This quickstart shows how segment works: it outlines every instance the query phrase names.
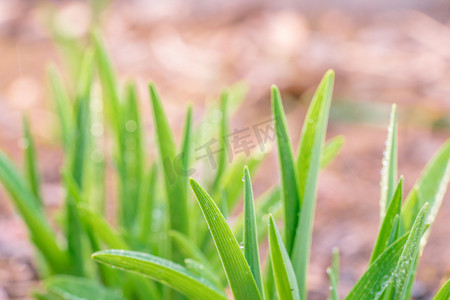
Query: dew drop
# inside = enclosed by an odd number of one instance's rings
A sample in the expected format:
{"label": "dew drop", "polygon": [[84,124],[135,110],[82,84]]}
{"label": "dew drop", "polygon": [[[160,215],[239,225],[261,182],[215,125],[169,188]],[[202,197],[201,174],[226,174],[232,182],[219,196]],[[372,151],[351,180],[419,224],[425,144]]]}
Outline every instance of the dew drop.
{"label": "dew drop", "polygon": [[125,125],[127,131],[130,132],[134,132],[137,128],[137,123],[133,120],[128,120]]}
{"label": "dew drop", "polygon": [[29,143],[28,139],[25,138],[25,137],[21,137],[23,138],[20,138],[19,143],[18,141],[19,148],[23,149],[27,149],[29,147]]}
{"label": "dew drop", "polygon": [[104,130],[103,126],[100,122],[97,122],[93,123],[90,130],[92,135],[96,137],[100,137],[103,134]]}

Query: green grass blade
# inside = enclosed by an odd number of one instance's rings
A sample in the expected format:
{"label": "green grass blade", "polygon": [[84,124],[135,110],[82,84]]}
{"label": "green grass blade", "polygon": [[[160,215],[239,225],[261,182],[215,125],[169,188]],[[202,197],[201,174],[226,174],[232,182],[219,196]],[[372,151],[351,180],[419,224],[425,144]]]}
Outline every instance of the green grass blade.
{"label": "green grass blade", "polygon": [[208,260],[201,250],[185,235],[176,231],[171,231],[170,233],[171,237],[174,242],[178,247],[185,257],[194,259],[206,267],[212,269]]}
{"label": "green grass blade", "polygon": [[339,300],[338,286],[339,282],[339,251],[337,248],[333,249],[333,257],[331,267],[327,269],[327,271],[330,281],[330,293],[328,299],[331,300]]}
{"label": "green grass blade", "polygon": [[[264,285],[265,291],[265,300],[275,300],[277,296],[273,271],[272,266],[270,259],[270,252],[268,252],[267,255],[266,260],[267,264],[265,270],[264,283],[266,284]],[[267,231],[269,231],[268,228]]]}
{"label": "green grass blade", "polygon": [[176,157],[176,147],[172,131],[171,131],[167,117],[163,109],[161,101],[153,84],[150,84],[149,87],[153,109],[153,113],[161,161],[163,166],[164,176],[169,204],[171,228],[182,233],[189,235],[189,224],[186,194],[183,188],[185,178],[182,177],[174,171],[173,164]]}
{"label": "green grass blade", "polygon": [[229,94],[226,90],[221,93],[220,98],[220,104],[221,118],[219,134],[220,138],[220,149],[224,149],[218,153],[218,157],[217,170],[214,182],[213,183],[213,194],[216,194],[218,191],[222,176],[225,171],[227,163],[227,157],[229,149],[226,141],[226,137],[229,133],[229,114],[228,110]]}
{"label": "green grass blade", "polygon": [[118,160],[122,185],[121,190],[122,223],[125,228],[130,229],[135,225],[137,219],[138,203],[142,189],[143,166],[145,165],[142,141],[142,126],[140,118],[136,88],[131,84],[127,84],[126,91],[125,102],[122,106],[123,116],[123,132],[122,134],[124,141],[122,148],[123,154],[123,158]]}
{"label": "green grass blade", "polygon": [[421,207],[427,202],[429,203],[430,207],[427,219],[427,224],[433,224],[440,206],[445,195],[450,178],[450,140],[447,140],[446,142],[434,156],[426,167],[410,193],[407,197],[402,209],[402,228],[403,232],[409,230]]}
{"label": "green grass blade", "polygon": [[367,271],[361,277],[350,292],[345,299],[348,300],[372,299],[374,300],[379,299],[390,282],[404,247],[410,233],[408,233],[398,239],[380,255],[378,257],[369,267]]}
{"label": "green grass blade", "polygon": [[229,283],[235,299],[237,300],[256,299],[262,299],[249,266],[242,252],[236,239],[222,214],[216,204],[201,186],[195,180],[189,179],[192,190],[195,194],[204,216],[209,228],[224,268]]}
{"label": "green grass blade", "polygon": [[[98,67],[98,71],[100,79],[102,85],[103,97],[105,101],[106,114],[108,121],[112,126],[117,141],[122,141],[121,133],[120,104],[120,100],[117,81],[116,80],[114,70],[111,62],[107,54],[99,33],[98,32],[93,35],[95,50],[95,56]],[[115,151],[119,151],[118,155],[120,156],[120,148]]]}
{"label": "green grass blade", "polygon": [[[182,156],[180,161],[181,169],[175,171],[182,176],[188,179],[189,175],[189,169],[191,157],[192,145],[192,137],[193,133],[192,124],[192,118],[193,112],[192,107],[190,104],[187,111],[182,141],[181,148],[181,152]],[[185,190],[183,193],[187,195],[188,186],[188,182],[189,181],[185,180],[185,184],[183,186]]]}
{"label": "green grass blade", "polygon": [[272,86],[272,108],[277,136],[278,154],[280,164],[282,193],[283,199],[284,210],[285,230],[284,228],[285,236],[286,248],[289,254],[291,254],[298,222],[300,207],[300,203],[299,192],[297,184],[296,166],[294,162],[292,146],[290,140],[286,119],[279,91],[275,86]]}
{"label": "green grass blade", "polygon": [[370,265],[368,269],[363,275],[346,298],[346,300],[373,299],[375,300],[380,298],[387,287],[393,282],[394,291],[396,295],[400,295],[400,298],[395,297],[395,299],[401,299],[401,296],[407,287],[407,282],[411,269],[414,268],[414,262],[416,261],[420,240],[424,231],[428,204],[425,204],[415,221],[411,231],[398,239],[390,246]]}
{"label": "green grass blade", "polygon": [[90,121],[89,98],[78,98],[75,107],[76,113],[75,111],[76,120],[75,135],[72,141],[72,151],[70,159],[70,169],[73,177],[79,188],[82,188],[85,163],[87,149],[88,145],[90,125]]}
{"label": "green grass blade", "polygon": [[424,230],[428,208],[428,202],[422,208],[417,217],[411,230],[411,232],[406,243],[393,276],[394,279],[393,284],[393,300],[399,300],[405,297],[409,299],[411,295],[405,295],[408,289],[408,283],[409,277],[414,270],[417,257],[419,253],[420,243]]}
{"label": "green grass blade", "polygon": [[256,224],[256,220],[255,213],[253,192],[252,187],[250,174],[249,169],[245,165],[243,174],[244,184],[244,226],[243,230],[244,234],[244,255],[249,265],[256,283],[261,295],[263,295],[263,286],[261,272],[259,252],[258,243],[258,234]]}
{"label": "green grass blade", "polygon": [[[431,225],[433,224],[445,195],[450,178],[450,140],[448,140],[433,157],[426,167],[422,174],[407,197],[405,202],[402,208],[400,232],[403,232],[411,228],[412,220],[414,220],[424,203],[429,203],[429,211],[426,223],[429,225],[425,231],[420,244],[420,248],[419,257],[426,244],[430,230]],[[415,272],[412,272],[409,279],[406,295],[411,294],[415,275]],[[415,268],[417,268],[417,259]]]}
{"label": "green grass blade", "polygon": [[[100,239],[102,239],[104,234],[103,231],[102,224],[96,224],[100,231],[96,231],[90,222],[94,221],[106,223],[105,227],[110,225],[103,220],[96,220],[94,215],[91,219],[88,215],[83,217],[83,209],[88,210],[88,204],[82,195],[79,187],[72,176],[66,169],[62,174],[67,191],[68,197],[67,201],[71,206],[71,213],[76,214],[77,220],[83,227],[85,233],[90,244],[90,249],[79,249],[84,251],[82,254],[84,259],[86,252],[92,253],[92,251],[100,251]],[[103,265],[98,265],[97,268],[102,282],[108,285],[118,285],[119,280],[117,274],[112,270]],[[81,268],[77,266],[72,266],[72,269],[79,273]],[[83,241],[85,240],[83,236]],[[81,239],[81,232],[80,237]]]}
{"label": "green grass blade", "polygon": [[37,206],[37,202],[34,195],[26,183],[25,179],[17,172],[17,168],[12,162],[4,153],[0,152],[0,180],[10,195],[13,202],[26,224],[31,236],[32,240],[44,257],[50,268],[54,273],[66,272],[68,268],[69,264],[68,258],[66,254],[58,245],[56,239],[56,233],[52,230],[43,213],[41,207]]}
{"label": "green grass blade", "polygon": [[23,122],[24,126],[25,152],[25,173],[29,183],[31,190],[34,194],[35,198],[38,202],[37,205],[42,206],[42,201],[40,187],[40,178],[38,170],[36,150],[32,136],[30,131],[30,127],[28,118],[24,118]]}
{"label": "green grass blade", "polygon": [[374,247],[371,255],[370,262],[371,263],[383,252],[388,245],[390,238],[392,235],[395,225],[395,221],[397,216],[397,221],[400,213],[402,197],[402,192],[403,178],[401,178],[398,184],[392,200],[391,200],[384,218]]}
{"label": "green grass blade", "polygon": [[[83,178],[85,166],[85,162],[89,132],[89,98],[78,98],[76,105],[76,131],[75,138],[73,142],[73,150],[70,159],[70,172],[78,189],[82,190]],[[84,274],[83,243],[83,228],[78,213],[76,200],[69,194],[66,199],[66,209],[67,215],[66,222],[66,226],[68,250],[71,256],[75,274],[80,275]]]}
{"label": "green grass blade", "polygon": [[[267,220],[265,220],[264,216],[268,216],[268,214],[273,213],[273,208],[277,207],[279,203],[279,199],[282,197],[281,193],[280,188],[276,186],[265,191],[255,202],[255,207],[256,217],[258,232],[259,239],[263,238],[266,239],[267,237]],[[236,216],[235,220],[232,225],[232,229],[234,234],[238,240],[243,240],[243,228],[244,222],[243,211],[240,214]]]}
{"label": "green grass blade", "polygon": [[345,142],[345,137],[340,135],[333,138],[326,142],[322,150],[322,152],[320,162],[320,168],[323,169],[336,158]]}
{"label": "green grass blade", "polygon": [[393,220],[392,222],[393,226],[392,229],[391,234],[388,241],[387,246],[391,245],[399,236],[400,220],[400,215],[396,215]]}
{"label": "green grass blade", "polygon": [[72,112],[72,105],[70,101],[60,75],[55,66],[48,68],[48,74],[50,89],[55,107],[57,112],[59,123],[61,137],[65,149],[67,152],[71,148],[72,138],[72,130],[74,122]]}
{"label": "green grass blade", "polygon": [[82,205],[78,205],[78,209],[82,222],[86,224],[90,231],[94,233],[98,238],[98,239],[103,241],[108,247],[120,249],[127,249],[129,248],[127,244],[113,228],[109,224],[102,216],[96,213],[91,211],[86,207]]}
{"label": "green grass blade", "polygon": [[154,206],[155,190],[156,186],[157,174],[157,170],[156,165],[153,165],[150,170],[148,175],[146,176],[145,183],[146,187],[141,195],[141,198],[139,202],[140,206],[139,211],[139,224],[138,229],[140,242],[147,245],[151,239],[150,235],[151,231],[152,221],[153,221],[152,214]]}
{"label": "green grass blade", "polygon": [[97,261],[129,272],[140,274],[162,283],[182,293],[188,297],[201,300],[218,299],[225,300],[226,298],[222,292],[218,290],[211,284],[205,280],[193,274],[183,267],[170,261],[148,254],[130,251],[116,250],[105,250],[93,254],[92,258]]}
{"label": "green grass blade", "polygon": [[313,223],[316,199],[317,180],[320,168],[320,160],[321,152],[325,137],[332,94],[334,78],[334,72],[330,70],[324,76],[313,98],[304,122],[300,143],[297,165],[298,184],[300,201],[300,217],[295,237],[293,251],[291,256],[299,288],[302,294],[302,298],[306,298],[307,291],[306,282],[312,235],[312,227]]}
{"label": "green grass blade", "polygon": [[56,299],[75,300],[85,299],[88,300],[126,300],[121,295],[120,291],[106,288],[90,279],[65,275],[59,275],[57,276],[53,276],[46,280],[44,284],[46,288],[51,294],[56,296]]}
{"label": "green grass blade", "polygon": [[281,235],[278,230],[272,215],[270,215],[269,228],[269,243],[270,255],[276,288],[279,299],[287,300],[292,299],[301,299],[293,267],[286,249],[282,241]]}
{"label": "green grass blade", "polygon": [[450,299],[450,278],[441,288],[438,292],[433,299],[434,300],[446,300]]}
{"label": "green grass blade", "polygon": [[88,99],[90,97],[92,84],[93,80],[94,70],[94,58],[95,58],[93,49],[89,48],[85,52],[83,56],[83,60],[81,65],[80,72],[78,77],[77,88],[76,94],[78,98]]}
{"label": "green grass blade", "polygon": [[396,106],[394,103],[392,107],[389,127],[388,128],[388,135],[386,143],[386,148],[383,157],[382,161],[381,182],[380,213],[380,217],[381,223],[385,216],[386,211],[389,206],[389,202],[392,198],[397,180],[397,121],[397,113]]}
{"label": "green grass blade", "polygon": [[[183,189],[183,194],[186,198],[186,202],[188,202],[188,180],[189,176],[193,173],[190,167],[191,162],[192,158],[193,132],[193,125],[192,116],[193,114],[192,105],[189,105],[187,110],[184,127],[181,146],[181,151],[179,156],[181,161],[176,160],[174,163],[175,172],[181,177],[182,181],[179,187]],[[187,213],[191,220],[197,220],[198,215],[198,211],[193,211],[195,206],[187,207],[188,211]],[[198,229],[193,221],[189,228],[191,231],[189,237],[196,238],[198,233]]]}

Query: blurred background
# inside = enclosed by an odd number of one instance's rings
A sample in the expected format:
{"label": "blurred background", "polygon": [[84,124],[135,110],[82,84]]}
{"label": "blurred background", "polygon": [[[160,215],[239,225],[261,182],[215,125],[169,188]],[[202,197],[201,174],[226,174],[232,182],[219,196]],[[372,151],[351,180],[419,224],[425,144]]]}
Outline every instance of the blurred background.
{"label": "blurred background", "polygon": [[[278,85],[283,97],[292,137],[297,141],[305,112],[314,90],[325,71],[330,68],[336,70],[336,84],[329,125],[328,138],[342,133],[347,139],[341,155],[321,175],[316,213],[309,281],[311,299],[326,299],[328,282],[325,270],[330,263],[332,247],[336,246],[341,249],[341,292],[345,294],[364,271],[378,230],[379,177],[391,103],[397,103],[399,114],[399,174],[405,174],[405,190],[409,191],[425,164],[450,135],[450,2],[442,0],[426,1],[358,1],[354,0],[208,1],[202,0],[156,1],[152,0],[116,1],[62,1],[0,0],[0,147],[17,161],[21,161],[22,115],[29,115],[37,142],[45,196],[49,210],[58,206],[63,192],[59,185],[62,154],[55,140],[55,120],[48,97],[46,73],[49,62],[69,71],[73,66],[65,65],[62,56],[72,46],[56,47],[53,28],[68,38],[88,40],[92,24],[97,22],[115,66],[122,81],[132,79],[137,82],[141,93],[141,106],[151,134],[150,112],[146,84],[151,80],[158,86],[174,128],[180,131],[187,102],[194,103],[195,116],[201,116],[209,102],[215,99],[223,87],[240,81],[248,87],[248,96],[232,122],[232,129],[242,129],[270,119],[270,84]],[[2,191],[0,195],[0,299],[26,299],[28,291],[38,283],[32,265],[32,252],[26,237],[26,231]],[[420,264],[414,294],[417,299],[429,299],[443,278],[448,278],[450,270],[450,194],[446,195]],[[257,194],[278,181],[273,171],[277,166],[276,151],[272,152],[255,179],[255,190]]]}

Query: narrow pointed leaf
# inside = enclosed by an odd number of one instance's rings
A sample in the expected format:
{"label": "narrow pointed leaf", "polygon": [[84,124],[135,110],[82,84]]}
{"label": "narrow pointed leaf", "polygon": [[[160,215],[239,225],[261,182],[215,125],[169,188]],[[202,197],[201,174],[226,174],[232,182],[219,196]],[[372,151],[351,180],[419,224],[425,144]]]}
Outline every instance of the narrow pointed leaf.
{"label": "narrow pointed leaf", "polygon": [[275,124],[275,128],[276,132],[281,175],[281,183],[284,209],[285,231],[285,236],[286,246],[288,253],[291,253],[294,241],[295,234],[298,224],[298,220],[300,208],[300,203],[299,192],[297,184],[296,166],[294,162],[292,146],[290,140],[285,113],[282,105],[280,93],[276,87],[272,85],[272,108]]}
{"label": "narrow pointed leaf", "polygon": [[[393,300],[399,300],[403,298],[408,288],[408,280],[414,269],[420,246],[420,240],[421,240],[425,225],[428,208],[428,202],[422,208],[417,217],[411,230],[411,232],[406,243],[393,276],[394,279],[393,284]],[[409,299],[410,295],[405,296]]]}
{"label": "narrow pointed leaf", "polygon": [[[117,82],[112,64],[108,56],[104,45],[99,33],[98,32],[93,35],[95,50],[95,56],[98,67],[98,71],[102,87],[103,96],[105,104],[107,121],[111,124],[116,140],[122,141],[120,123],[121,125],[120,112],[120,100]],[[120,148],[115,150],[119,152],[118,154],[120,157]]]}
{"label": "narrow pointed leaf", "polygon": [[55,105],[58,117],[61,137],[65,150],[67,151],[72,147],[70,147],[72,139],[72,131],[74,120],[73,121],[72,109],[70,101],[60,75],[55,66],[49,68],[48,73],[51,94]]}
{"label": "narrow pointed leaf", "polygon": [[391,245],[399,236],[400,220],[400,215],[396,215],[393,220],[392,223],[393,223],[393,227],[388,241],[387,246]]}
{"label": "narrow pointed leaf", "polygon": [[[85,162],[89,132],[89,105],[88,98],[78,98],[76,104],[76,126],[73,144],[73,150],[70,157],[70,161],[69,170],[78,189],[82,190]],[[76,205],[77,205],[76,199],[75,199],[69,194],[66,198],[66,231],[68,250],[71,257],[72,264],[76,275],[83,275],[85,271],[84,269],[83,240],[83,229]]]}
{"label": "narrow pointed leaf", "polygon": [[139,202],[140,205],[139,210],[139,224],[138,228],[139,232],[139,238],[142,244],[147,244],[151,238],[150,235],[153,218],[152,219],[152,214],[154,207],[155,203],[154,203],[157,175],[157,170],[156,165],[153,165],[150,170],[148,174],[144,180],[146,186],[144,189]]}
{"label": "narrow pointed leaf", "polygon": [[447,140],[445,144],[438,151],[427,165],[412,190],[408,195],[402,209],[402,228],[403,232],[409,230],[420,209],[427,201],[430,206],[426,223],[433,224],[440,206],[445,195],[450,179],[450,140]]}
{"label": "narrow pointed leaf", "polygon": [[[279,205],[279,199],[282,197],[280,189],[277,185],[276,187],[268,189],[266,192],[256,199],[255,204],[255,212],[257,224],[258,232],[258,237],[260,241],[267,238],[267,220],[263,217],[269,215],[267,214],[273,213],[273,209]],[[243,239],[243,231],[244,221],[243,212],[236,216],[235,220],[232,225],[232,229],[234,234],[238,240]]]}
{"label": "narrow pointed leaf", "polygon": [[221,92],[220,99],[220,103],[221,119],[219,132],[220,136],[220,149],[224,149],[218,153],[218,158],[217,169],[215,179],[213,183],[213,195],[218,191],[220,182],[223,174],[226,168],[227,162],[227,157],[229,149],[228,148],[226,137],[229,133],[228,107],[229,95],[227,90]]}
{"label": "narrow pointed leaf", "polygon": [[312,234],[312,228],[314,216],[316,200],[318,174],[320,169],[320,159],[322,148],[324,143],[332,94],[334,78],[334,72],[330,70],[324,76],[314,96],[305,119],[302,132],[297,163],[298,184],[300,203],[300,216],[298,225],[295,236],[293,251],[291,257],[302,298],[306,298],[307,291],[306,284],[306,277],[310,253]]}
{"label": "narrow pointed leaf", "polygon": [[252,187],[249,169],[245,165],[243,174],[244,184],[244,226],[243,230],[244,234],[244,255],[249,265],[261,295],[263,295],[263,288],[261,272],[259,253],[258,242],[258,235],[256,223],[253,192]]}
{"label": "narrow pointed leaf", "polygon": [[334,250],[333,248],[333,256],[332,263],[331,267],[327,269],[327,271],[330,281],[330,293],[328,299],[331,300],[339,300],[338,286],[339,282],[339,251],[336,247]]}
{"label": "narrow pointed leaf", "polygon": [[92,84],[93,80],[94,70],[94,58],[95,58],[93,49],[89,48],[84,53],[77,84],[77,89],[76,94],[78,98],[86,99],[90,97]]}
{"label": "narrow pointed leaf", "polygon": [[12,162],[4,153],[0,152],[0,181],[8,192],[16,208],[21,215],[29,231],[33,242],[45,258],[51,270],[56,273],[66,271],[69,264],[68,258],[66,254],[58,245],[55,237],[57,236],[48,223],[40,207],[37,206],[37,201],[33,193],[28,187],[24,178],[17,172],[17,168]]}
{"label": "narrow pointed leaf", "polygon": [[58,297],[55,299],[76,300],[84,299],[91,300],[89,299],[104,300],[126,300],[122,296],[119,290],[115,290],[107,288],[89,279],[79,277],[64,275],[57,275],[45,280],[45,287],[49,292]]}
{"label": "narrow pointed leaf", "polygon": [[[191,170],[189,170],[191,155],[193,129],[192,128],[192,115],[193,113],[191,104],[189,105],[186,116],[182,141],[180,164],[174,167],[179,168],[176,172],[185,179],[186,179],[191,175]],[[182,186],[184,190],[183,193],[187,195],[188,185],[188,181],[189,180],[184,180],[184,184]]]}
{"label": "narrow pointed leaf", "polygon": [[433,299],[434,300],[446,300],[450,299],[450,280],[448,280],[441,288],[438,292]]}
{"label": "narrow pointed leaf", "polygon": [[375,300],[380,298],[384,291],[391,281],[395,269],[409,235],[409,232],[396,241],[381,254],[369,267],[352,289],[345,299],[350,300],[371,299]]}
{"label": "narrow pointed leaf", "polygon": [[[267,264],[265,270],[265,277],[264,275],[265,283],[265,299],[268,300],[273,300],[277,299],[277,295],[276,291],[275,282],[272,266],[270,259],[270,251],[269,251],[266,258]],[[269,231],[267,228],[267,232]]]}
{"label": "narrow pointed leaf", "polygon": [[293,299],[300,300],[300,296],[294,271],[287,251],[282,241],[281,235],[278,230],[272,215],[270,215],[269,226],[269,245],[271,262],[278,298],[285,300]]}
{"label": "narrow pointed leaf", "polygon": [[176,173],[173,166],[177,156],[176,153],[176,147],[172,131],[171,131],[167,117],[163,109],[161,101],[154,86],[150,83],[149,87],[152,105],[159,150],[163,168],[166,188],[169,204],[171,228],[184,234],[189,235],[189,229],[188,214],[186,195],[183,188],[185,178]]}
{"label": "narrow pointed leaf", "polygon": [[[345,299],[348,300],[371,299],[375,300],[380,298],[389,284],[393,283],[396,290],[403,292],[406,286],[405,281],[416,259],[418,249],[420,240],[424,230],[427,211],[427,204],[423,208],[420,212],[415,221],[411,231],[402,236],[390,246],[370,265],[368,269],[359,280]],[[406,272],[401,275],[398,273],[403,271]]]}
{"label": "narrow pointed leaf", "polygon": [[389,203],[392,198],[397,180],[397,117],[396,106],[394,103],[392,107],[390,119],[390,123],[388,129],[388,134],[386,143],[386,147],[382,161],[381,181],[380,206],[380,217],[381,223],[384,218],[386,213],[387,208],[389,207]]}
{"label": "narrow pointed leaf", "polygon": [[397,188],[389,205],[386,214],[384,218],[374,247],[371,255],[370,262],[371,263],[383,252],[388,245],[389,240],[392,235],[394,229],[396,216],[397,220],[400,213],[402,196],[402,187],[403,179],[401,178],[397,186]]}
{"label": "narrow pointed leaf", "polygon": [[25,158],[25,173],[29,183],[31,189],[34,195],[36,200],[38,200],[38,206],[42,206],[42,202],[40,188],[40,178],[37,163],[36,150],[32,136],[30,131],[30,127],[28,118],[24,118],[23,122],[24,126]]}
{"label": "narrow pointed leaf", "polygon": [[122,148],[124,158],[118,160],[122,185],[121,190],[122,223],[125,228],[129,229],[133,227],[136,222],[139,198],[144,186],[141,181],[143,176],[143,167],[145,164],[142,141],[142,126],[140,118],[136,87],[132,84],[127,84],[126,91],[125,101],[122,106],[123,115],[122,134],[124,140]]}
{"label": "narrow pointed leaf", "polygon": [[182,293],[190,298],[202,300],[217,299],[225,300],[226,298],[222,292],[218,290],[209,282],[193,274],[183,267],[170,261],[148,254],[131,251],[115,250],[105,250],[93,254],[92,258],[97,261],[126,271],[143,275],[160,282]]}
{"label": "narrow pointed leaf", "polygon": [[[412,220],[414,220],[424,203],[429,203],[429,211],[426,222],[427,226],[421,242],[419,256],[426,245],[431,225],[433,224],[442,202],[446,193],[450,178],[450,140],[448,140],[433,157],[427,165],[411,191],[408,195],[402,208],[400,232],[403,232],[411,228]],[[415,276],[415,271],[409,276],[405,298],[412,293],[413,284]],[[415,264],[414,270],[417,269],[418,259],[417,257]]]}
{"label": "narrow pointed leaf", "polygon": [[216,204],[201,186],[194,180],[190,178],[190,185],[195,194],[209,228],[224,268],[229,283],[235,299],[237,300],[256,299],[262,299],[249,266],[242,252],[236,239],[222,214]]}

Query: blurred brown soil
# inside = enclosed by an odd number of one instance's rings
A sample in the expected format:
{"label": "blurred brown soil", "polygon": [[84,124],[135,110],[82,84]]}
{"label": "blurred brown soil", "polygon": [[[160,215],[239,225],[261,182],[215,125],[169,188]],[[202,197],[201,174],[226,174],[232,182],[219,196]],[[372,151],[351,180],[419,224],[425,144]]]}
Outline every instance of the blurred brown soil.
{"label": "blurred brown soil", "polygon": [[[185,6],[157,5],[151,8],[143,2],[116,2],[103,17],[103,31],[108,49],[123,81],[131,77],[138,82],[147,127],[151,127],[145,84],[150,80],[156,83],[163,97],[165,106],[177,131],[182,127],[181,119],[187,102],[194,102],[197,119],[204,111],[205,105],[217,96],[223,86],[242,80],[250,86],[250,92],[241,110],[233,120],[233,128],[240,129],[268,119],[270,114],[269,89],[271,84],[278,84],[284,98],[292,136],[297,139],[307,104],[314,87],[328,68],[336,70],[336,89],[329,127],[329,137],[341,134],[347,138],[341,155],[322,174],[320,179],[309,281],[311,299],[326,299],[328,282],[325,270],[330,263],[331,250],[335,245],[341,249],[341,295],[347,293],[366,267],[378,228],[379,175],[390,104],[396,102],[400,113],[399,140],[399,173],[405,175],[405,190],[409,191],[425,164],[450,134],[450,15],[437,21],[422,12],[412,11],[385,12],[366,16],[357,16],[338,10],[327,11],[311,16],[292,10],[269,10],[258,7],[225,10],[220,13],[194,13]],[[60,204],[62,192],[59,183],[59,169],[63,160],[55,138],[55,118],[50,108],[45,80],[46,62],[62,61],[42,23],[46,6],[38,1],[1,1],[0,9],[0,147],[20,163],[21,119],[23,114],[30,115],[37,141],[46,202],[50,212]],[[32,265],[33,251],[28,242],[26,230],[11,206],[3,189],[0,196],[0,299],[26,299],[31,287],[38,285]],[[416,299],[428,299],[444,278],[449,278],[450,256],[450,193],[447,193],[419,266],[418,283],[415,288]],[[85,2],[66,1],[55,6],[58,24],[72,36],[83,35],[88,11]],[[277,181],[271,170],[278,168],[275,151],[265,163],[255,181],[255,191],[259,193]]]}

